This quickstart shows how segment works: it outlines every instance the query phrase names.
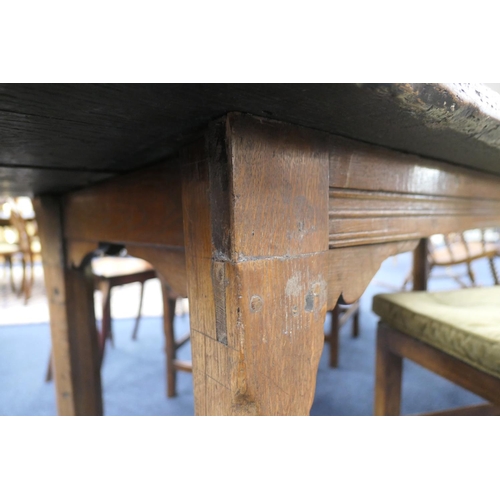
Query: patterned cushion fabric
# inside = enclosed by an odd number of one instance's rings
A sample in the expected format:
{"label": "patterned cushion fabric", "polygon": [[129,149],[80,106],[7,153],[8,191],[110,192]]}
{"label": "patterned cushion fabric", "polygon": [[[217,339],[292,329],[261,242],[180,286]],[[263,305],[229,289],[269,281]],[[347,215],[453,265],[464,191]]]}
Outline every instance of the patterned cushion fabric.
{"label": "patterned cushion fabric", "polygon": [[442,292],[412,292],[376,295],[373,300],[373,310],[386,323],[394,328],[429,344],[483,371],[500,378],[500,286],[473,288]]}

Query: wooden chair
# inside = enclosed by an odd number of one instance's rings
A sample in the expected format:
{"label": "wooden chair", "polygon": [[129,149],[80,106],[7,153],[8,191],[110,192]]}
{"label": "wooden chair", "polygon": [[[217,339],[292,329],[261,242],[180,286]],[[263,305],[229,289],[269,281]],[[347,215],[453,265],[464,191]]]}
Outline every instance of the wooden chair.
{"label": "wooden chair", "polygon": [[[114,287],[135,283],[140,283],[139,305],[131,339],[136,340],[142,311],[144,287],[146,281],[157,277],[156,273],[152,266],[145,260],[128,257],[107,257],[93,258],[92,265],[95,289],[102,293],[102,315],[101,328],[97,330],[99,341],[101,365],[104,357],[105,347],[108,340],[113,344],[111,304],[111,294]],[[175,309],[177,297],[172,296],[165,292],[165,287],[162,286],[164,313],[164,327],[167,373],[167,397],[174,397],[176,393],[176,371],[191,371],[191,364],[177,359],[177,350],[189,340],[189,333],[180,340],[176,340],[174,328]],[[51,380],[52,376],[51,362],[46,375],[46,381]]]}
{"label": "wooden chair", "polygon": [[167,383],[167,397],[171,398],[177,396],[177,371],[192,373],[192,362],[177,359],[177,350],[190,340],[190,332],[187,332],[181,339],[176,339],[174,327],[175,310],[178,297],[172,297],[166,292],[164,287],[162,287],[163,292],[164,314],[165,347],[166,357]]}
{"label": "wooden chair", "polygon": [[4,262],[4,274],[7,275],[7,269],[9,270],[10,278],[10,283],[12,291],[16,294],[16,289],[14,280],[13,269],[13,260],[16,255],[19,255],[20,251],[18,245],[5,242],[0,242],[0,256]]}
{"label": "wooden chair", "polygon": [[379,295],[374,297],[373,309],[381,318],[378,328],[377,341],[375,399],[375,415],[400,415],[402,360],[407,358],[487,400],[487,404],[436,412],[431,415],[500,415],[500,286],[481,288],[470,288],[436,293],[422,292],[413,292]]}
{"label": "wooden chair", "polygon": [[[500,247],[498,244],[487,242],[485,236],[487,231],[481,230],[481,237],[479,241],[467,241],[463,233],[452,233],[447,235],[443,235],[443,246],[437,246],[429,240],[428,250],[429,272],[428,277],[429,279],[434,268],[445,268],[445,273],[440,275],[433,274],[431,278],[450,278],[457,282],[462,288],[477,286],[475,275],[472,268],[472,262],[481,259],[487,259],[488,261],[494,284],[498,286],[500,277],[495,265],[495,259],[500,256]],[[411,284],[412,280],[412,272],[410,272],[403,285],[403,289],[407,289],[407,286]],[[459,271],[461,266],[462,272]]]}
{"label": "wooden chair", "polygon": [[[145,281],[156,277],[156,273],[149,263],[141,259],[118,257],[103,257],[92,260],[92,266],[96,288],[102,292],[102,320],[101,329],[98,333],[100,341],[101,351],[103,357],[106,340],[110,340],[113,345],[111,306],[111,291],[113,287],[133,283],[141,283],[139,302],[139,308],[132,334],[132,340],[136,340],[141,314]],[[177,393],[177,371],[192,372],[192,362],[177,360],[177,350],[190,340],[190,331],[180,339],[176,339],[174,325],[176,304],[179,297],[171,294],[166,287],[162,285],[162,296],[164,316],[164,329],[167,379],[167,397],[175,397]]]}
{"label": "wooden chair", "polygon": [[338,367],[339,347],[339,333],[341,328],[352,318],[352,337],[357,338],[359,334],[359,314],[360,310],[359,305],[359,300],[350,305],[338,303],[334,309],[330,311],[331,319],[330,332],[325,336],[325,340],[329,345],[329,366],[333,368]]}
{"label": "wooden chair", "polygon": [[[27,304],[30,297],[34,282],[34,265],[35,257],[41,255],[41,247],[35,230],[32,235],[28,228],[28,223],[17,209],[15,202],[11,202],[10,205],[11,210],[10,219],[12,225],[18,233],[18,240],[17,244],[22,264],[22,279],[18,294],[23,295],[25,304]],[[30,221],[34,226],[36,228],[36,221]]]}
{"label": "wooden chair", "polygon": [[150,264],[141,259],[125,257],[110,257],[106,256],[93,259],[92,262],[95,289],[101,291],[102,313],[101,327],[99,331],[100,346],[103,356],[106,341],[109,340],[113,346],[111,306],[111,292],[114,287],[135,283],[140,283],[140,290],[138,311],[135,322],[132,337],[135,341],[142,311],[144,287],[144,283],[148,280],[156,278],[156,273]]}
{"label": "wooden chair", "polygon": [[[36,223],[34,220],[29,222],[35,230],[31,232],[28,230],[27,223],[19,212],[16,200],[12,198],[8,198],[3,200],[3,205],[8,206],[8,225],[2,224],[2,231],[4,234],[8,230],[13,230],[16,235],[12,241],[2,237],[0,244],[0,255],[4,260],[5,273],[9,267],[11,288],[13,292],[23,296],[26,304],[31,294],[31,290],[34,279],[33,266],[33,262],[34,256],[40,253],[40,246],[37,237],[34,235],[36,231]],[[19,260],[22,265],[22,280],[19,289],[17,289],[14,280],[13,265],[14,260]],[[30,278],[27,277],[28,269],[30,273]]]}

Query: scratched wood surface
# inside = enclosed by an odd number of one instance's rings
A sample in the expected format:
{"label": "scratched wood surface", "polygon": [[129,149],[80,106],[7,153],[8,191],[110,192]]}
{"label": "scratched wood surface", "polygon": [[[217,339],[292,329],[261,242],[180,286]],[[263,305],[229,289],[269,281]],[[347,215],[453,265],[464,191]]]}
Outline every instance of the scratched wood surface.
{"label": "scratched wood surface", "polygon": [[[238,138],[239,119],[244,119],[245,115],[234,114],[213,123],[206,137],[199,139],[198,149],[206,146],[205,156],[214,165],[208,188],[212,193],[210,204],[213,219],[211,236],[220,255],[227,254],[234,259],[248,255],[272,256],[284,236],[280,233],[281,220],[299,219],[297,227],[287,229],[288,255],[309,253],[316,237],[327,239],[330,250],[328,260],[328,306],[333,307],[341,293],[348,304],[359,298],[384,259],[397,253],[412,250],[420,239],[436,233],[499,225],[500,210],[499,177],[428,159],[265,119],[247,117],[248,134],[263,127],[270,132],[267,148],[255,141],[253,152],[247,154],[247,161],[253,165],[264,154],[272,154],[284,170],[285,162],[293,162],[293,168],[310,169],[308,164],[299,165],[297,158],[291,160],[275,146],[281,141],[281,151],[287,151],[307,147],[328,172],[320,175],[312,169],[306,181],[305,192],[314,192],[323,181],[328,184],[328,210],[322,212],[303,195],[292,202],[293,178],[276,177],[263,168],[259,177],[246,178],[235,165],[234,172],[228,173],[224,170],[229,155],[237,156],[242,141]],[[183,168],[194,161],[173,159],[67,195],[65,199],[65,235],[76,266],[93,245],[104,241],[126,245],[130,253],[152,262],[178,296],[185,296],[187,279],[184,268],[184,232],[181,213],[181,181]],[[253,194],[251,200],[234,196],[234,207],[225,193],[230,186],[237,191],[250,190]],[[227,120],[233,120],[231,149],[226,151]],[[263,208],[252,213],[247,203],[254,203]],[[328,216],[328,234],[318,233],[323,227]],[[304,214],[309,226],[300,220],[300,214]],[[276,130],[286,130],[277,138]],[[280,212],[280,218],[269,216]]]}
{"label": "scratched wood surface", "polygon": [[[328,253],[327,214],[328,190],[328,155],[317,148],[318,144],[311,132],[257,120],[239,115],[215,124],[207,134],[207,142],[201,141],[185,150],[182,160],[187,165],[183,192],[188,290],[192,310],[191,323],[196,412],[200,414],[259,415],[308,414],[314,395],[317,367],[323,344],[323,329],[327,296],[325,259]],[[297,239],[299,233],[309,234],[309,238]]]}
{"label": "scratched wood surface", "polygon": [[64,231],[65,237],[72,240],[119,243],[124,244],[128,242],[143,244],[155,244],[180,249],[184,246],[181,192],[181,175],[177,160],[173,159],[136,172],[118,177],[95,186],[75,192],[65,198]]}
{"label": "scratched wood surface", "polygon": [[359,299],[380,267],[384,260],[391,256],[413,250],[417,246],[418,240],[411,240],[407,241],[338,248],[329,250],[327,257],[328,311],[334,308],[341,294],[346,303],[350,304]]}
{"label": "scratched wood surface", "polygon": [[[500,178],[453,165],[397,152],[301,127],[236,112],[214,122],[181,150],[180,157],[62,196],[61,233],[54,237],[62,249],[54,262],[55,279],[49,274],[48,286],[60,281],[102,242],[124,245],[131,254],[150,261],[162,277],[169,297],[189,294],[196,410],[197,414],[307,414],[312,403],[317,365],[323,344],[323,323],[325,311],[334,307],[340,294],[348,304],[358,299],[381,264],[388,256],[414,249],[421,239],[437,232],[500,224],[499,195]],[[67,378],[79,361],[62,356]],[[100,393],[96,385],[78,388],[96,392],[86,399],[99,401]],[[56,328],[58,340],[68,336]]]}
{"label": "scratched wood surface", "polygon": [[499,177],[489,174],[476,172],[456,166],[357,142],[336,137],[330,140],[330,170],[329,227],[331,248],[403,240],[417,239],[439,233],[446,233],[480,227],[489,227],[497,225],[500,211],[500,200]]}
{"label": "scratched wood surface", "polygon": [[243,112],[287,122],[386,147],[500,174],[500,96],[481,84],[394,84],[0,84],[0,195],[60,193],[84,187],[108,177],[156,163],[174,154],[212,121],[230,112]]}

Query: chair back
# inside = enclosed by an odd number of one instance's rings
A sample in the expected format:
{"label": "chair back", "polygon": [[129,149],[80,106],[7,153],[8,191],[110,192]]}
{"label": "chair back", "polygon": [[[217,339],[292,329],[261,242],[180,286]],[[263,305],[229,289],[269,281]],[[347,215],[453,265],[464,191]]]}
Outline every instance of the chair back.
{"label": "chair back", "polygon": [[31,254],[31,237],[27,231],[26,222],[20,213],[15,206],[16,205],[11,204],[11,213],[10,218],[12,226],[17,230],[19,239],[18,243],[20,250],[24,253]]}
{"label": "chair back", "polygon": [[450,259],[450,263],[462,260],[465,258],[470,258],[471,256],[469,246],[464,236],[464,233],[451,233],[443,235],[445,247],[449,254]]}

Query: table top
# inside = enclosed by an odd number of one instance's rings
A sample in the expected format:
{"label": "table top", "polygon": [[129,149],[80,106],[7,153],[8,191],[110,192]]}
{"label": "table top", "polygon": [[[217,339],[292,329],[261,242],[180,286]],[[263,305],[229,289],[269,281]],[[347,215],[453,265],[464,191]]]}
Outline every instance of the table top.
{"label": "table top", "polygon": [[482,84],[403,84],[0,84],[0,195],[27,195],[65,192],[92,184],[126,171],[149,165],[175,154],[179,147],[199,132],[210,121],[230,112],[237,111],[296,124],[355,139],[500,175],[500,95]]}

